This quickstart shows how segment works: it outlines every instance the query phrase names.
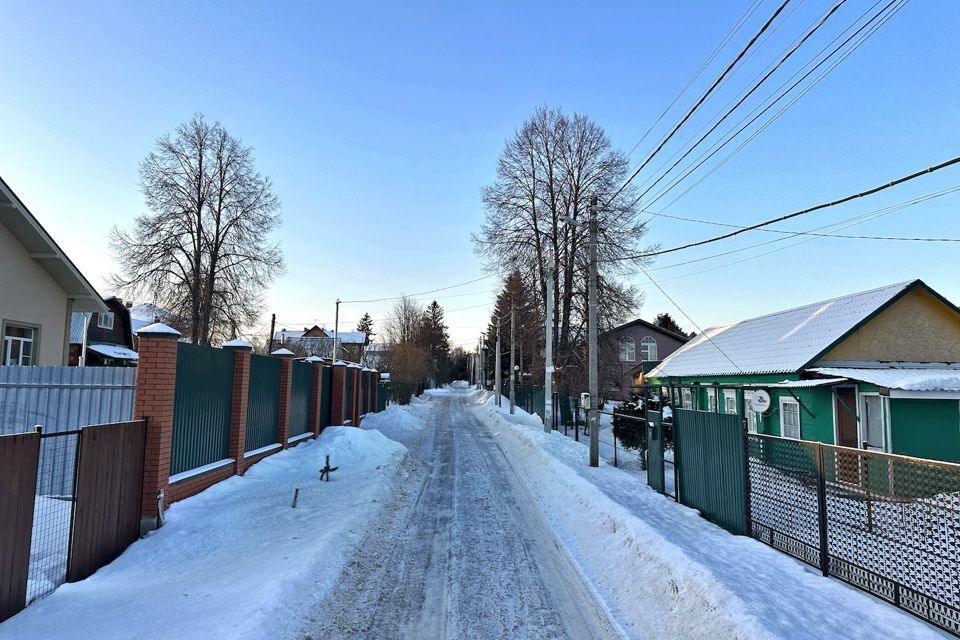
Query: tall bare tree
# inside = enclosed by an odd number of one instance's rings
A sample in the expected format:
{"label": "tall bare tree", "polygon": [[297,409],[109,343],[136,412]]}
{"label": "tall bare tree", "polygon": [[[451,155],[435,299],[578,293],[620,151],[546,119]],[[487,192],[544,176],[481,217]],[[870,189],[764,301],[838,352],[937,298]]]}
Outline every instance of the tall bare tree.
{"label": "tall bare tree", "polygon": [[485,223],[473,239],[476,252],[485,260],[487,269],[504,274],[518,269],[536,298],[531,303],[542,309],[546,295],[547,261],[552,259],[555,291],[553,314],[557,345],[554,351],[561,379],[567,367],[586,363],[582,340],[586,333],[588,206],[591,196],[597,195],[603,205],[599,211],[599,317],[602,329],[613,326],[640,305],[642,294],[623,280],[636,263],[622,258],[636,251],[645,231],[634,202],[635,192],[630,186],[608,201],[625,179],[630,166],[626,155],[614,149],[602,127],[580,114],[567,115],[557,109],[538,108],[506,144],[497,163],[496,181],[483,189],[482,197],[486,212]]}
{"label": "tall bare tree", "polygon": [[163,135],[140,166],[140,185],[149,212],[136,217],[131,230],[112,229],[111,245],[122,271],[112,277],[112,285],[131,296],[148,297],[180,319],[194,343],[208,344],[227,338],[239,328],[252,326],[259,314],[264,290],[285,268],[279,246],[268,237],[280,224],[280,204],[269,179],[256,170],[252,149],[233,136],[218,122],[210,124],[199,114],[178,127],[174,135]]}
{"label": "tall bare tree", "polygon": [[384,320],[383,325],[384,337],[388,345],[403,343],[415,343],[419,332],[420,322],[425,309],[414,299],[405,296],[396,301]]}

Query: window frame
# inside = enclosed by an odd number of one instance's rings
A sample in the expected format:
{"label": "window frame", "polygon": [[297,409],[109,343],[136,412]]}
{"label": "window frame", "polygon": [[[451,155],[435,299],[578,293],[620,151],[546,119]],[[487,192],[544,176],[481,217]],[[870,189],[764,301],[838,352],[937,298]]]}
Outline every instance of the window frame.
{"label": "window frame", "polygon": [[[109,330],[113,330],[115,321],[115,314],[112,312],[97,312],[97,327],[101,329]],[[103,322],[105,319],[109,319],[109,326]]]}
{"label": "window frame", "polygon": [[689,410],[693,408],[693,398],[692,389],[688,387],[682,387],[680,390],[681,408]]}
{"label": "window frame", "polygon": [[719,406],[715,387],[706,387],[707,402],[707,406],[706,411],[713,413],[719,413]]}
{"label": "window frame", "polygon": [[[883,397],[877,392],[863,392],[858,394],[858,410],[860,419],[858,421],[858,436],[860,448],[865,448],[863,449],[887,452],[886,413],[886,404]],[[874,397],[879,399],[880,419],[880,431],[882,438],[882,444],[880,448],[872,447],[863,447],[867,440],[867,422],[869,418],[867,407],[867,399]]]}
{"label": "window frame", "polygon": [[760,426],[762,423],[762,416],[759,412],[753,411],[752,402],[755,392],[752,390],[744,390],[744,409],[746,414],[748,431],[750,433],[758,433]]}
{"label": "window frame", "polygon": [[[4,319],[0,328],[0,366],[35,366],[38,355],[41,326],[35,324],[8,320]],[[8,360],[13,341],[20,343],[20,352],[17,364],[11,364]],[[29,339],[18,337],[8,336],[7,333],[9,328],[14,328],[32,331]],[[29,362],[24,365],[22,351],[23,343],[30,343],[30,354],[27,358]]]}
{"label": "window frame", "polygon": [[[642,362],[653,362],[657,361],[658,351],[658,343],[655,337],[648,335],[641,338],[640,345],[640,357]],[[650,350],[650,344],[653,348],[651,357]]]}
{"label": "window frame", "polygon": [[[636,362],[636,340],[631,336],[620,336],[619,341],[619,358],[620,362]],[[628,353],[631,357],[625,358],[624,350],[629,344],[629,349]]]}
{"label": "window frame", "polygon": [[[780,433],[781,437],[789,438],[798,440],[802,440],[802,421],[800,404],[795,398],[788,396],[780,396],[779,400],[780,422]],[[786,435],[786,426],[785,418],[786,414],[784,410],[784,405],[793,405],[796,407],[797,423],[796,428],[797,432],[797,436],[790,435]]]}
{"label": "window frame", "polygon": [[737,414],[738,410],[737,393],[736,389],[723,389],[724,407],[724,414]]}

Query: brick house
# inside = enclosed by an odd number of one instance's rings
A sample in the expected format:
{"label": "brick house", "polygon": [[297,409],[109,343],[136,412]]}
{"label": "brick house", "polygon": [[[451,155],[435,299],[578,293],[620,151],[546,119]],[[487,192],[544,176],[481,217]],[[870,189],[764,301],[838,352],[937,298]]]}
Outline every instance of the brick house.
{"label": "brick house", "polygon": [[681,347],[690,339],[686,336],[664,329],[642,319],[636,319],[607,331],[600,336],[600,393],[608,400],[628,400],[632,393],[632,387],[642,384],[644,375],[663,359]]}

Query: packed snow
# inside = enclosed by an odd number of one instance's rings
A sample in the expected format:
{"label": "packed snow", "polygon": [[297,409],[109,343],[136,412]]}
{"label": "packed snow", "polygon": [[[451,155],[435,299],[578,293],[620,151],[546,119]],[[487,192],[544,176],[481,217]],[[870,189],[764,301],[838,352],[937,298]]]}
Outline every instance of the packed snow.
{"label": "packed snow", "polygon": [[[0,638],[136,638],[143,639],[272,638],[298,626],[336,582],[348,555],[391,496],[406,448],[375,430],[331,426],[320,437],[270,457],[250,468],[244,477],[233,477],[170,507],[164,527],[132,545],[116,560],[82,582],[63,585],[52,594],[0,625]],[[319,471],[329,453],[331,464],[338,467],[329,483],[319,481]],[[296,508],[290,508],[295,488],[300,489]],[[402,415],[391,410],[394,419]]]}
{"label": "packed snow", "polygon": [[698,513],[654,492],[635,474],[622,471],[602,462],[600,468],[588,468],[586,441],[578,443],[558,432],[544,434],[540,420],[519,410],[511,417],[506,406],[498,408],[487,394],[477,397],[475,412],[498,431],[498,443],[519,470],[562,541],[614,613],[634,637],[661,638],[921,638],[950,637],[906,613],[835,580],[822,577],[811,568],[751,538],[733,535],[699,517]]}

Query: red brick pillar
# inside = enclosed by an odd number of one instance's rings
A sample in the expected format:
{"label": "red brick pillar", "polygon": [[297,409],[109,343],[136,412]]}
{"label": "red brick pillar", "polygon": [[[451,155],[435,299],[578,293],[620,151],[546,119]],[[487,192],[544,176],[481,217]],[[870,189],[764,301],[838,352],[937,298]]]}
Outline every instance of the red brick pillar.
{"label": "red brick pillar", "polygon": [[139,356],[137,372],[134,415],[136,419],[146,419],[146,436],[141,501],[141,533],[150,531],[159,527],[158,500],[163,505],[167,491],[171,460],[178,338],[182,337],[178,331],[161,323],[156,323],[143,328],[137,332],[139,339]]}
{"label": "red brick pillar", "polygon": [[345,411],[345,401],[346,365],[341,361],[335,361],[331,367],[332,383],[330,424],[333,426],[339,426],[343,424]]}
{"label": "red brick pillar", "polygon": [[282,348],[270,353],[275,357],[280,359],[280,379],[279,383],[280,391],[279,398],[278,433],[278,440],[284,449],[288,447],[290,410],[292,397],[292,367],[294,354],[287,349]]}
{"label": "red brick pillar", "polygon": [[312,364],[311,412],[310,422],[312,432],[314,437],[318,437],[321,429],[320,422],[321,424],[322,394],[322,382],[323,370],[322,359],[316,356],[312,356],[306,359]]}
{"label": "red brick pillar", "polygon": [[243,475],[246,469],[244,457],[248,402],[248,395],[252,344],[241,339],[235,339],[224,344],[223,348],[234,352],[231,424],[229,447],[229,456],[235,460],[235,475]]}

